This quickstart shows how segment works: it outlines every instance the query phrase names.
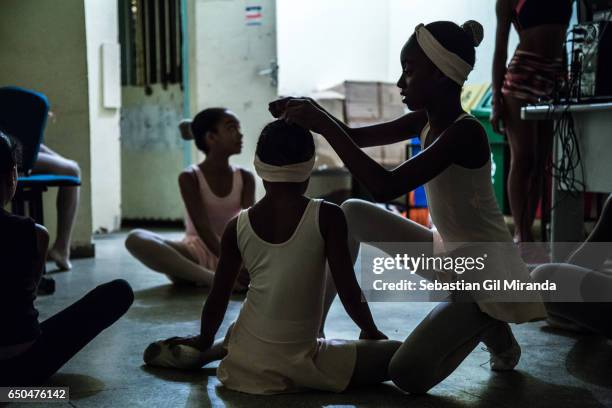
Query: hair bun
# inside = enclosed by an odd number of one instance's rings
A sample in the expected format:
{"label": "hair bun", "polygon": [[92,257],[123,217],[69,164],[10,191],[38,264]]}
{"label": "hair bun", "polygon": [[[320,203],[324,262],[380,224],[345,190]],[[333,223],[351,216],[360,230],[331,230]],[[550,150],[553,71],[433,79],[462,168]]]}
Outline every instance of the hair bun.
{"label": "hair bun", "polygon": [[178,125],[181,136],[183,140],[189,141],[194,139],[194,138],[191,126],[192,121],[188,119],[183,119]]}
{"label": "hair bun", "polygon": [[478,22],[474,20],[469,20],[464,23],[461,27],[469,36],[472,40],[473,46],[478,47],[482,41],[484,36],[484,30],[482,25]]}

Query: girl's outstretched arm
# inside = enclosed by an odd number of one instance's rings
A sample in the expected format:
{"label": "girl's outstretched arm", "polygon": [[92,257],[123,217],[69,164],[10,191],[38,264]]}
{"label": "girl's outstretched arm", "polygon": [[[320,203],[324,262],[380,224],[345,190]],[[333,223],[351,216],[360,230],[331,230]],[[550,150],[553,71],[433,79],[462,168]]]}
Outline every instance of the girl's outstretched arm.
{"label": "girl's outstretched arm", "polygon": [[181,195],[187,211],[193,222],[199,236],[209,249],[217,256],[219,256],[220,248],[219,240],[213,231],[208,220],[206,206],[201,197],[198,183],[197,176],[192,169],[185,169],[179,176],[179,184]]}
{"label": "girl's outstretched arm", "polygon": [[221,242],[221,252],[211,291],[207,298],[202,311],[200,337],[200,344],[205,350],[213,344],[215,336],[223,320],[235,282],[242,264],[242,257],[237,242],[237,216],[227,224]]}
{"label": "girl's outstretched arm", "polygon": [[381,178],[383,184],[372,184],[374,197],[384,203],[411,191],[433,179],[454,163],[466,168],[478,168],[486,164],[489,159],[490,151],[486,134],[480,124],[472,120],[464,120],[454,124],[445,131],[432,143],[419,154],[392,170],[388,171],[383,169],[386,173]]}
{"label": "girl's outstretched arm", "polygon": [[372,317],[368,304],[363,298],[363,294],[355,276],[351,257],[347,242],[348,237],[346,220],[342,209],[335,204],[323,202],[320,209],[319,226],[325,242],[326,255],[332,277],[342,304],[350,317],[362,331],[361,338],[368,339],[386,339],[387,337],[379,331]]}
{"label": "girl's outstretched arm", "polygon": [[359,148],[334,121],[308,101],[294,100],[289,103],[285,115],[286,119],[323,135],[351,172],[366,188],[372,195],[376,201],[385,202],[407,193],[431,180],[454,163],[461,165],[477,161],[482,165],[488,160],[490,152],[486,135],[479,124],[471,120],[460,121],[452,125],[429,146],[418,155],[392,170],[387,170]]}
{"label": "girl's outstretched arm", "polygon": [[195,348],[201,351],[209,350],[213,345],[215,336],[224,318],[232,291],[240,268],[242,264],[242,258],[237,243],[237,216],[227,224],[221,242],[221,254],[215,275],[212,288],[204,304],[201,317],[201,322],[200,335],[188,337],[173,337],[164,341],[171,345],[187,345]]}
{"label": "girl's outstretched arm", "polygon": [[273,116],[277,118],[283,116],[288,102],[292,99],[301,99],[309,101],[320,110],[326,113],[345,133],[355,144],[361,148],[387,145],[409,140],[410,139],[416,137],[427,121],[427,116],[425,111],[410,112],[394,120],[369,126],[354,128],[350,127],[340,120],[332,115],[311,98],[283,98],[270,103],[269,109]]}

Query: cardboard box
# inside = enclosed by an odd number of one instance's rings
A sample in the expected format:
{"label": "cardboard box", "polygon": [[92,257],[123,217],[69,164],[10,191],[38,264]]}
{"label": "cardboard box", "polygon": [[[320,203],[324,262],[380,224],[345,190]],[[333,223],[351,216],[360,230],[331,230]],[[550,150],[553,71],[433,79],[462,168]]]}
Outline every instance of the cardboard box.
{"label": "cardboard box", "polygon": [[[405,114],[406,109],[401,100],[401,96],[396,85],[392,83],[356,81],[346,81],[327,90],[310,95],[333,115],[351,127],[360,127],[372,125],[395,119]],[[405,159],[405,142],[400,142],[392,145],[366,148],[365,152],[378,162],[387,167],[391,167],[401,164]],[[342,162],[324,139],[320,135],[317,139],[317,153],[321,158],[321,163],[330,167],[339,167],[343,166]],[[407,140],[411,136],[407,134]]]}

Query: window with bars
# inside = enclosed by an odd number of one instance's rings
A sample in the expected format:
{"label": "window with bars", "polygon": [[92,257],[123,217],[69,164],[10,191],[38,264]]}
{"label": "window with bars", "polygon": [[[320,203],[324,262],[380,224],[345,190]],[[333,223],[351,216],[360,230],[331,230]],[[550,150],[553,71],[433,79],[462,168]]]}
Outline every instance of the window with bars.
{"label": "window with bars", "polygon": [[152,94],[152,84],[162,84],[164,88],[171,84],[182,84],[182,47],[181,0],[118,0],[119,10],[119,19],[122,65],[122,86],[139,86],[144,87],[146,94]]}

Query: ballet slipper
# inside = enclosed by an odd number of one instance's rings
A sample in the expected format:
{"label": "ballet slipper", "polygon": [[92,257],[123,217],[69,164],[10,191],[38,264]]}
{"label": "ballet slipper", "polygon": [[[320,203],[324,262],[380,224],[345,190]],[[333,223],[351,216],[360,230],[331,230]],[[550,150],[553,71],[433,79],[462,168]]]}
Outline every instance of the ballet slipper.
{"label": "ballet slipper", "polygon": [[143,359],[146,364],[151,366],[168,368],[189,369],[198,369],[202,367],[206,360],[206,353],[192,347],[185,345],[172,345],[162,340],[150,344],[145,350],[143,355]]}
{"label": "ballet slipper", "polygon": [[521,355],[521,349],[517,342],[513,336],[512,341],[513,343],[510,348],[500,353],[494,353],[489,350],[491,358],[490,361],[490,367],[492,371],[510,371],[514,369],[518,363],[520,359]]}
{"label": "ballet slipper", "polygon": [[68,271],[72,269],[72,265],[69,259],[69,256],[63,256],[57,249],[52,249],[48,251],[47,258],[55,263],[59,270],[64,271]]}
{"label": "ballet slipper", "polygon": [[[492,371],[510,371],[514,369],[520,360],[521,354],[521,349],[512,332],[506,323],[499,323],[504,325],[501,329],[505,331],[506,335],[508,335],[510,340],[510,346],[500,352],[495,351],[488,347],[483,350],[490,352],[490,358],[489,363]],[[500,325],[496,325],[483,334],[483,340],[486,340],[486,337],[491,336],[499,336]]]}

